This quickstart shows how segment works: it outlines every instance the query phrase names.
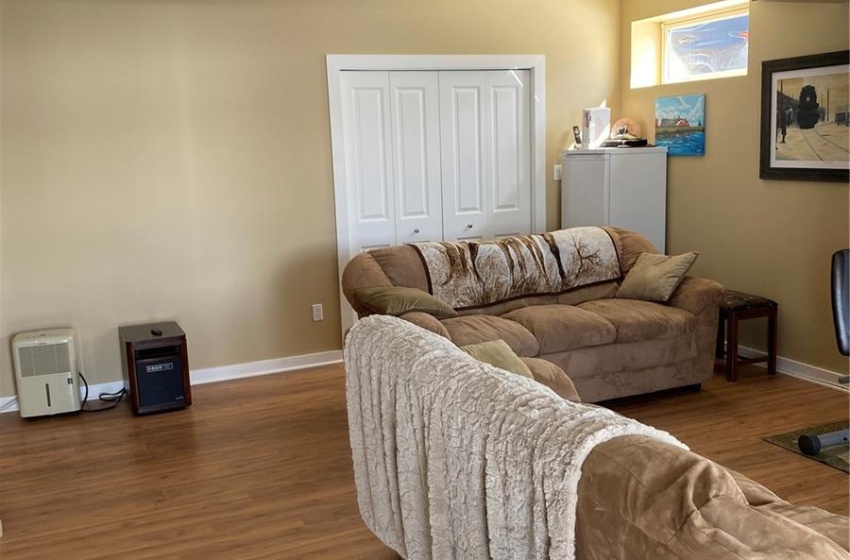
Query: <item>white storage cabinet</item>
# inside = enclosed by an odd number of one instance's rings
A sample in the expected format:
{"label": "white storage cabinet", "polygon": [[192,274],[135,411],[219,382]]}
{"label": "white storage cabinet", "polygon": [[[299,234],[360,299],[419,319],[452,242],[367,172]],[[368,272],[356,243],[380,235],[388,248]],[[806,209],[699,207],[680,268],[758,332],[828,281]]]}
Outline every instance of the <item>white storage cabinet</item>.
{"label": "white storage cabinet", "polygon": [[667,147],[641,147],[637,148],[610,148],[564,151],[561,156],[562,180],[561,228],[584,226],[607,225],[629,229],[644,234],[662,254],[666,252],[666,173]]}

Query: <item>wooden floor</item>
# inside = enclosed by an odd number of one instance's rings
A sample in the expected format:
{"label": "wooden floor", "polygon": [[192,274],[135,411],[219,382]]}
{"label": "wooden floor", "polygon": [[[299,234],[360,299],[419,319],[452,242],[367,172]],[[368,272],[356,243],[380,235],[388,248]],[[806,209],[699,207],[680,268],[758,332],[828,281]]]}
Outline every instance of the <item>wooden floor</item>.
{"label": "wooden floor", "polygon": [[[125,404],[111,412],[23,421],[15,413],[0,416],[0,513],[5,532],[0,542],[2,560],[115,558],[130,559],[363,559],[386,560],[398,558],[369,533],[357,515],[347,434],[342,366],[331,367],[193,387],[194,405],[187,410],[139,418],[133,417]],[[848,395],[781,375],[769,378],[760,367],[743,368],[738,384],[727,383],[719,375],[699,393],[683,393],[615,405],[616,410],[673,433],[700,453],[766,484],[782,497],[847,515],[848,511],[848,475],[762,442],[762,437],[848,416]]]}

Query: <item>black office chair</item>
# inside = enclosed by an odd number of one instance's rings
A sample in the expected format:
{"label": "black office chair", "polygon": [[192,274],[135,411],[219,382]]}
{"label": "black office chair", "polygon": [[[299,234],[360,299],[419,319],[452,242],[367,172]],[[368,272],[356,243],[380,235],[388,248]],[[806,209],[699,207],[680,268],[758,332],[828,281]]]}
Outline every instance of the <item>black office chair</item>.
{"label": "black office chair", "polygon": [[[838,349],[845,356],[850,355],[850,248],[834,252],[832,259],[831,290],[834,327]],[[818,454],[822,447],[841,444],[850,442],[850,433],[847,429],[820,435],[810,434],[803,434],[798,439],[798,446],[804,454],[813,456]],[[846,384],[850,381],[850,376],[843,376],[839,379],[839,383]]]}
{"label": "black office chair", "polygon": [[[845,356],[850,355],[850,248],[834,252],[832,259],[832,277],[831,286],[834,327],[838,349]],[[844,383],[848,382],[845,375]]]}

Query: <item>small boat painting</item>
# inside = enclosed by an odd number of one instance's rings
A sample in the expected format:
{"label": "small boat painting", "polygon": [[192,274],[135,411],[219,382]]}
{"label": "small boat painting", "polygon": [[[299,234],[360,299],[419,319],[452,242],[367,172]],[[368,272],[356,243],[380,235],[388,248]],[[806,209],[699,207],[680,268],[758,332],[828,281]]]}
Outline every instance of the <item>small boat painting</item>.
{"label": "small boat painting", "polygon": [[670,97],[661,97],[656,100],[655,115],[655,141],[657,146],[668,146],[668,155],[689,156],[700,156],[705,154],[705,95],[701,94]]}

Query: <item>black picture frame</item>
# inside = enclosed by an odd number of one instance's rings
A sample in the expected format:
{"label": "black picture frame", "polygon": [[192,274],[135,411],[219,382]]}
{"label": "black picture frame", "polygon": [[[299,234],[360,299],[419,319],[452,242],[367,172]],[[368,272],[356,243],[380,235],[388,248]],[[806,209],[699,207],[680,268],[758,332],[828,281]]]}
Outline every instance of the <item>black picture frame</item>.
{"label": "black picture frame", "polygon": [[768,180],[782,180],[850,182],[850,162],[847,158],[847,145],[843,146],[844,160],[840,157],[841,147],[833,141],[837,138],[833,131],[850,135],[850,90],[848,86],[849,50],[767,61],[762,62],[760,178]]}

